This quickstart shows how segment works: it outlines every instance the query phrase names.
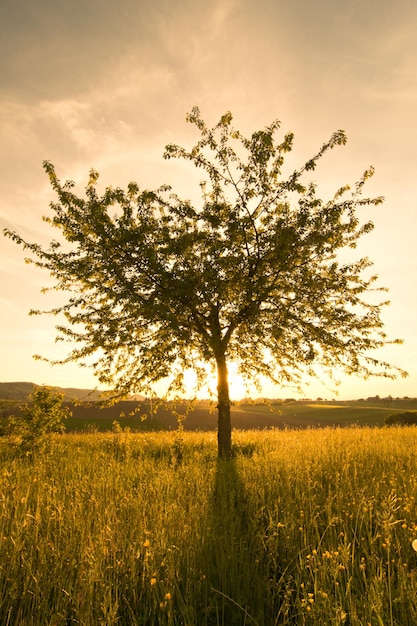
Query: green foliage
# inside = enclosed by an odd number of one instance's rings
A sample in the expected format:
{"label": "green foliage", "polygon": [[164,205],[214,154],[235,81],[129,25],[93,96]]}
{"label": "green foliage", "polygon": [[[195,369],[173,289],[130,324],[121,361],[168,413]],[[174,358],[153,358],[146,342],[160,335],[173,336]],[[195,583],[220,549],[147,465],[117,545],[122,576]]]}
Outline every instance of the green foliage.
{"label": "green foliage", "polygon": [[399,412],[393,413],[387,416],[384,421],[386,425],[417,425],[417,411],[406,411],[404,412]]}
{"label": "green foliage", "polygon": [[[394,626],[417,624],[417,554],[411,545],[417,538],[417,455],[409,453],[417,447],[417,428],[393,429],[388,437],[383,429],[334,429],[235,433],[235,456],[229,463],[216,459],[215,433],[183,433],[183,454],[181,466],[171,462],[176,433],[128,433],[115,427],[115,433],[88,435],[62,435],[49,455],[36,457],[30,465],[22,458],[11,455],[7,441],[0,441],[0,624],[78,624],[132,626],[229,626],[233,625],[290,626],[383,624]],[[119,435],[130,453],[121,455],[113,441]]]}
{"label": "green foliage", "polygon": [[39,387],[34,389],[32,393],[28,398],[28,402],[20,407],[20,416],[9,416],[6,428],[6,434],[10,437],[12,444],[22,452],[27,453],[32,455],[43,450],[48,446],[52,434],[64,431],[64,426],[63,421],[71,414],[68,408],[62,406],[63,398],[63,394],[54,393],[49,387]]}
{"label": "green foliage", "polygon": [[97,189],[98,173],[91,170],[84,199],[73,192],[74,182],[61,183],[50,161],[43,165],[59,201],[51,204],[52,215],[44,219],[61,233],[65,241],[52,240],[48,248],[24,241],[17,233],[6,231],[6,235],[31,252],[34,264],[49,271],[56,280],[56,289],[70,293],[66,304],[49,312],[65,316],[67,324],[57,324],[58,338],[77,345],[63,362],[90,360],[100,382],[118,389],[121,394],[140,391],[150,394],[153,382],[170,377],[172,391],[182,391],[184,372],[189,368],[196,370],[201,385],[207,371],[200,364],[209,361],[218,373],[219,446],[230,454],[230,406],[227,363],[235,360],[242,375],[254,383],[262,375],[279,384],[291,382],[299,385],[303,372],[315,375],[315,366],[324,366],[330,375],[337,368],[359,376],[379,375],[393,377],[403,372],[368,354],[388,343],[380,315],[384,302],[370,303],[365,296],[375,289],[376,276],[367,274],[371,263],[366,257],[343,263],[338,257],[338,251],[355,248],[359,239],[374,228],[369,220],[361,224],[356,211],[367,205],[378,205],[383,198],[362,198],[362,189],[374,169],[367,170],[352,190],[346,185],[338,189],[332,198],[325,200],[317,196],[316,185],[305,179],[328,151],[347,142],[344,131],[337,131],[307,163],[283,178],[284,157],[293,147],[293,133],[288,133],[280,141],[275,138],[280,126],[278,120],[247,138],[232,127],[232,114],[225,113],[214,128],[208,128],[196,106],[186,119],[200,131],[200,140],[189,150],[173,144],[166,146],[164,158],[184,158],[205,172],[199,206],[178,197],[165,185],[151,192],[131,182],[125,190],[109,187],[100,196]]}

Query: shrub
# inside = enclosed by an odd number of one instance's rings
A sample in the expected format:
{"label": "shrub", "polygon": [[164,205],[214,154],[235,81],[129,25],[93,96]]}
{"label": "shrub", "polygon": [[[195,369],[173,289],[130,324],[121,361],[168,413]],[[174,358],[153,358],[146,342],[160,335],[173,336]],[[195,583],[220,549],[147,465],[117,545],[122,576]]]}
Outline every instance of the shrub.
{"label": "shrub", "polygon": [[62,406],[64,394],[54,393],[49,387],[36,387],[32,393],[28,397],[28,402],[20,407],[20,415],[16,416],[10,416],[7,423],[6,432],[11,438],[11,442],[22,452],[30,454],[44,450],[48,446],[50,439],[51,433],[62,432],[64,429],[63,421],[72,413],[67,407]]}
{"label": "shrub", "polygon": [[417,424],[417,412],[413,411],[407,411],[403,412],[399,412],[391,414],[386,417],[384,421],[386,425],[413,425]]}

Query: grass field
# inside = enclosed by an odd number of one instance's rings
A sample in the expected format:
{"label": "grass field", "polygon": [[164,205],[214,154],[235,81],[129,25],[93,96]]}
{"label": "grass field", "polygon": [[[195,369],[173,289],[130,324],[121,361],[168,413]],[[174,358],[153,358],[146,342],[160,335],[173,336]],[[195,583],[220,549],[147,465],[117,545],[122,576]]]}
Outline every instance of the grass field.
{"label": "grass field", "polygon": [[184,625],[189,626],[302,624],[387,625],[409,626],[417,624],[417,554],[411,544],[417,537],[417,427],[382,429],[346,428],[233,432],[236,456],[231,462],[218,462],[215,433],[149,433],[67,434],[55,437],[49,452],[32,460],[15,455],[4,438],[0,443],[0,624],[5,625]]}

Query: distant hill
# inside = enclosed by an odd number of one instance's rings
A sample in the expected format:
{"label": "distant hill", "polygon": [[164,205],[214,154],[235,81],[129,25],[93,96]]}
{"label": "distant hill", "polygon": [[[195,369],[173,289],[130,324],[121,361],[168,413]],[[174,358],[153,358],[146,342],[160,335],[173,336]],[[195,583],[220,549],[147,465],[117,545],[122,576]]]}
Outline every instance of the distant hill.
{"label": "distant hill", "polygon": [[[25,401],[36,385],[30,382],[2,382],[0,385],[0,400],[5,400],[19,402]],[[99,401],[102,397],[103,392],[98,390],[85,389],[79,388],[72,388],[50,387],[58,393],[64,393],[64,400],[68,402],[81,400],[89,402],[94,402]],[[133,397],[137,400],[142,400],[143,396],[137,395]]]}
{"label": "distant hill", "polygon": [[[240,429],[267,428],[295,428],[349,426],[357,425],[368,426],[384,426],[385,417],[394,412],[409,410],[417,411],[417,398],[375,397],[353,401],[299,400],[242,401],[232,405],[232,427]],[[64,398],[72,413],[65,423],[67,431],[108,431],[112,429],[114,420],[118,420],[123,427],[128,427],[134,430],[169,430],[178,428],[176,413],[185,414],[188,406],[187,402],[162,404],[153,414],[149,402],[139,395],[129,398],[114,405],[103,408],[96,403],[101,397],[101,391],[85,389],[52,387],[57,391],[64,394]],[[35,385],[27,382],[0,383],[0,435],[2,422],[10,415],[18,415],[19,405],[27,400]],[[196,403],[184,422],[185,430],[216,430],[217,416],[213,403],[201,400]]]}

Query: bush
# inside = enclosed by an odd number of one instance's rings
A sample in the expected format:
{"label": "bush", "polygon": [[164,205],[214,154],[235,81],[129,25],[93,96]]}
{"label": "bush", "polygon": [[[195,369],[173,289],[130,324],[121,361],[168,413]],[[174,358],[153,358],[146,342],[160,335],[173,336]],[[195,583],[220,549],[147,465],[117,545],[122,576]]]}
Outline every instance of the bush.
{"label": "bush", "polygon": [[413,425],[417,424],[417,412],[413,411],[407,411],[403,412],[399,412],[391,414],[386,417],[384,421],[386,425]]}
{"label": "bush", "polygon": [[69,409],[61,406],[64,398],[63,394],[54,393],[49,387],[35,387],[33,393],[28,396],[28,402],[21,406],[19,416],[10,416],[6,428],[6,434],[10,436],[12,444],[22,452],[32,455],[36,452],[42,451],[48,446],[50,439],[51,433],[62,432],[64,428],[63,420],[67,418],[71,413]]}

